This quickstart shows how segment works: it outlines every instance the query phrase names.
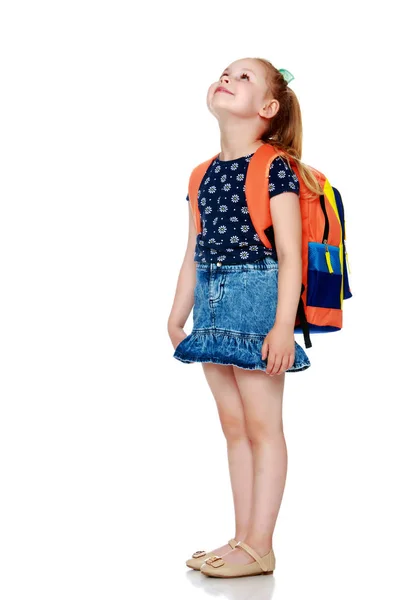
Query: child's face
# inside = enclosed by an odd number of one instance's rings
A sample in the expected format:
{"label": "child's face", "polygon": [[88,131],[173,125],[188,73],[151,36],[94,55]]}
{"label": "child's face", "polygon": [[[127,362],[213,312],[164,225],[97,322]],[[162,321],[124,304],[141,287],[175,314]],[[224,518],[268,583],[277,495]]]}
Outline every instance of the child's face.
{"label": "child's face", "polygon": [[[250,59],[241,59],[233,62],[220,74],[220,78],[209,87],[207,94],[207,105],[211,113],[219,119],[225,119],[230,116],[245,117],[253,117],[259,114],[262,116],[272,116],[265,112],[265,108],[269,100],[265,69],[257,60]],[[216,91],[219,86],[223,86],[229,93],[222,91]]]}

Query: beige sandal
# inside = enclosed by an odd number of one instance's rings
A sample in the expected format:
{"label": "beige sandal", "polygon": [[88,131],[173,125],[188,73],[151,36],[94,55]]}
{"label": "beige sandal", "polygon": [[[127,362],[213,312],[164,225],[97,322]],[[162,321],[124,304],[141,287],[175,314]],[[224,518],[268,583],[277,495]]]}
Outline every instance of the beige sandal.
{"label": "beige sandal", "polygon": [[275,568],[275,556],[272,548],[267,554],[262,557],[251,547],[244,542],[239,541],[235,547],[240,547],[256,560],[249,564],[237,564],[231,563],[216,555],[206,560],[201,566],[200,571],[209,576],[226,578],[253,575],[268,574],[272,574]]}
{"label": "beige sandal", "polygon": [[[197,551],[193,554],[191,558],[186,561],[186,566],[187,566],[195,570],[200,570],[201,565],[209,558],[216,556],[212,551],[207,553],[202,550],[201,551]],[[238,542],[233,538],[227,543],[234,549]]]}

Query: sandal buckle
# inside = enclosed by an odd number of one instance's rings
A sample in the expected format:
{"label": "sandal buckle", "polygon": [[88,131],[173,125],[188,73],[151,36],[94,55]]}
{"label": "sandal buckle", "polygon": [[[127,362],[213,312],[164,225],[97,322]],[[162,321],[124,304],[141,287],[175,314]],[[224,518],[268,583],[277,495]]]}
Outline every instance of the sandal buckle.
{"label": "sandal buckle", "polygon": [[[223,565],[225,561],[220,556],[216,555],[206,560],[206,563],[214,567],[218,567]],[[217,562],[220,561],[221,561],[221,563],[217,565],[218,564],[212,564]]]}

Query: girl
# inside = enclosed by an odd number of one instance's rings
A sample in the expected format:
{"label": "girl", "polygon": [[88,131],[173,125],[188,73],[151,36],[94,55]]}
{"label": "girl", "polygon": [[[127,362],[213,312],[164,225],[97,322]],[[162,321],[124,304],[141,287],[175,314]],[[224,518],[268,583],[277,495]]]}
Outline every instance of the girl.
{"label": "girl", "polygon": [[[233,62],[208,89],[207,106],[218,122],[220,130],[221,152],[208,168],[199,188],[198,201],[203,230],[197,235],[191,208],[188,202],[189,221],[188,242],[168,323],[168,332],[174,348],[174,357],[185,363],[201,362],[207,382],[216,402],[223,432],[227,442],[228,460],[235,512],[235,536],[225,544],[209,552],[197,551],[185,564],[209,576],[232,577],[274,572],[275,564],[272,537],[284,490],[287,468],[287,452],[282,423],[282,407],[285,373],[306,370],[310,365],[309,357],[294,339],[294,329],[301,288],[302,272],[301,244],[302,234],[298,178],[283,157],[277,157],[271,164],[269,174],[270,207],[275,239],[275,249],[266,248],[261,242],[249,218],[245,194],[246,171],[252,156],[261,145],[267,142],[290,155],[297,163],[302,177],[310,189],[319,191],[318,183],[310,170],[300,161],[302,149],[302,122],[298,100],[281,71],[263,58],[245,58]],[[193,306],[193,331],[187,336],[183,328]]]}

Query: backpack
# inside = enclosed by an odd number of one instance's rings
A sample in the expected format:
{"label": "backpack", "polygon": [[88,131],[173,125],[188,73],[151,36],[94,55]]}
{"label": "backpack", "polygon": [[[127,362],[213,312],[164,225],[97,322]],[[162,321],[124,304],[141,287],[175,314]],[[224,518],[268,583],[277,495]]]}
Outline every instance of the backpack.
{"label": "backpack", "polygon": [[[303,333],[306,348],[311,347],[310,333],[325,333],[341,330],[343,322],[343,300],[352,297],[347,268],[350,272],[346,243],[344,207],[339,191],[332,187],[325,175],[313,168],[309,167],[321,185],[324,193],[320,195],[311,192],[300,176],[296,163],[290,156],[267,143],[258,148],[250,159],[244,185],[245,195],[250,219],[262,243],[268,248],[275,249],[274,235],[270,208],[269,185],[269,168],[271,163],[277,156],[281,156],[288,161],[299,181],[300,191],[300,204],[302,223],[302,285],[293,333]],[[201,218],[198,203],[201,182],[209,166],[219,154],[193,168],[189,180],[189,200],[197,234],[201,233]]]}

